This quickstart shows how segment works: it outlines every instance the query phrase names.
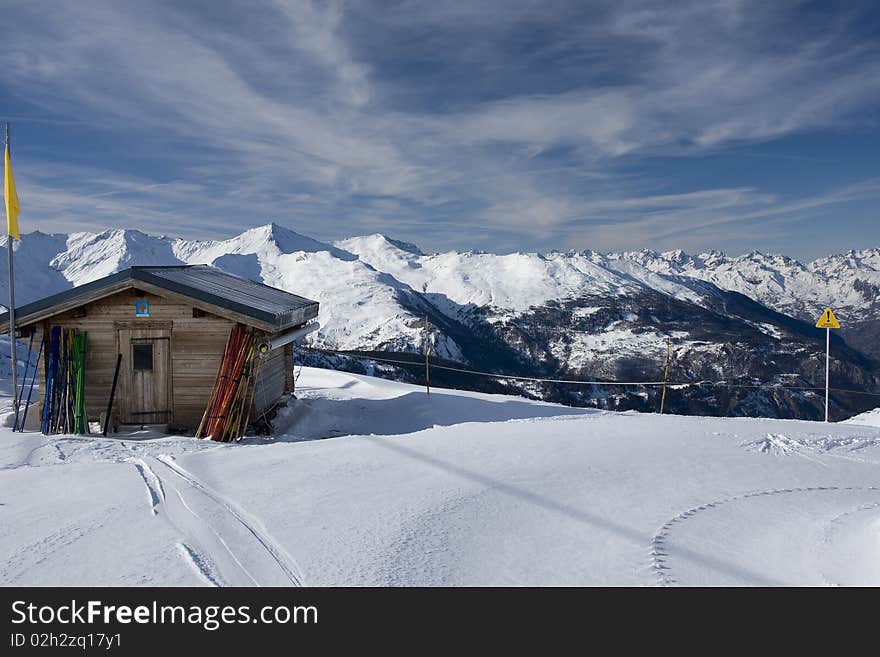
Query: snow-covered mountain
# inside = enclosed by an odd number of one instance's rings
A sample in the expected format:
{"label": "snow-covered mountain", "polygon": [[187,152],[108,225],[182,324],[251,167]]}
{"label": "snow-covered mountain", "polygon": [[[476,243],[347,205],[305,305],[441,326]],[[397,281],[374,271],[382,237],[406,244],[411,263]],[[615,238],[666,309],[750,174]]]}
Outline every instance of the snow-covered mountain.
{"label": "snow-covered mountain", "polygon": [[606,259],[610,265],[636,263],[648,271],[709,281],[723,289],[739,292],[775,310],[808,321],[816,321],[826,306],[832,306],[843,325],[842,333],[852,345],[875,357],[880,356],[880,342],[876,338],[880,323],[880,247],[825,257],[808,263],[803,263],[783,255],[754,252],[733,258],[716,251],[693,256],[677,251],[660,253],[648,250],[608,255]]}
{"label": "snow-covered mountain", "polygon": [[[715,252],[692,257],[681,252],[604,254],[595,252],[493,254],[481,252],[424,253],[416,246],[377,234],[324,243],[270,223],[225,240],[199,241],[149,235],[133,229],[63,235],[27,234],[15,247],[17,305],[93,280],[132,265],[206,264],[321,301],[320,331],[311,337],[313,346],[356,352],[419,352],[423,347],[424,318],[428,316],[437,357],[486,370],[538,376],[616,380],[659,380],[666,361],[666,339],[672,340],[672,380],[741,382],[768,381],[809,386],[821,383],[824,352],[820,333],[806,322],[830,304],[848,326],[857,315],[863,322],[880,321],[880,250],[853,252],[804,265],[783,256],[750,255],[733,258]],[[668,403],[681,412],[812,416],[818,413],[819,397],[808,391],[799,393],[693,387],[674,391]],[[654,390],[593,389],[527,384],[517,389],[533,396],[575,403],[650,409],[656,405]],[[874,362],[837,340],[834,349],[835,378],[840,387],[873,388],[877,380]],[[499,382],[448,375],[446,383],[497,390]],[[836,400],[849,414],[869,408],[858,398]],[[0,268],[0,294],[6,296],[5,268]],[[850,330],[855,345],[862,333]]]}
{"label": "snow-covered mountain", "polygon": [[[412,290],[349,253],[270,223],[223,241],[195,241],[149,235],[136,230],[114,230],[96,234],[46,235],[38,232],[27,234],[15,245],[16,306],[94,280],[128,267],[143,265],[211,264],[225,271],[307,296],[321,302],[321,345],[344,350],[375,349],[408,350],[421,343],[423,314],[409,309],[418,307],[420,299],[411,299]],[[456,345],[441,336],[436,345],[437,354],[453,360],[462,357]],[[0,278],[3,295],[8,295],[8,277],[4,271]]]}

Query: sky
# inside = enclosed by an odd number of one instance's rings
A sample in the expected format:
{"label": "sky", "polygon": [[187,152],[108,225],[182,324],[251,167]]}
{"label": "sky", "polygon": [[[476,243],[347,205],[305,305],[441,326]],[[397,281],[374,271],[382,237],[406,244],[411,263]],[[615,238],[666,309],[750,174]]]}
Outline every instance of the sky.
{"label": "sky", "polygon": [[11,122],[12,156],[22,210],[21,231],[67,232],[127,228],[190,238],[221,238],[273,221],[324,241],[377,232],[418,244],[427,251],[480,249],[500,253],[514,251],[668,249],[782,252],[802,260],[880,244],[880,9],[876,2],[821,3],[712,0],[668,2],[438,1],[177,0],[60,2],[0,0],[4,20],[0,65],[0,120]]}

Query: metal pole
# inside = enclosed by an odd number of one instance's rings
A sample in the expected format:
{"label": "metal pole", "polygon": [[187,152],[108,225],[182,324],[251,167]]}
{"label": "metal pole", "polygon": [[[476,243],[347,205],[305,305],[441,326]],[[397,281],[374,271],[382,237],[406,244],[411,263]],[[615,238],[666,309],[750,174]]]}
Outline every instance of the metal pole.
{"label": "metal pole", "polygon": [[667,389],[668,376],[670,360],[671,344],[670,338],[666,339],[667,347],[666,362],[664,372],[664,378],[661,398],[660,413],[662,415],[664,411],[665,400]]}
{"label": "metal pole", "polygon": [[27,398],[22,415],[19,431],[24,432],[27,417],[33,391],[38,371],[40,359],[43,353],[44,337],[41,337],[40,345],[36,361],[37,361],[33,372]]}
{"label": "metal pole", "polygon": [[[30,365],[30,360],[32,353],[33,342],[36,331],[32,330],[30,335],[29,346],[27,352],[25,367],[21,388],[18,399],[20,404],[21,401],[24,396],[24,391],[27,381]],[[13,429],[14,432],[19,429],[19,413],[16,411],[15,421]]]}
{"label": "metal pole", "polygon": [[830,328],[826,328],[826,351],[825,384],[825,423],[829,422],[829,390],[830,352]]}
{"label": "metal pole", "polygon": [[[8,271],[9,293],[9,321],[10,351],[12,374],[12,382],[13,406],[17,422],[19,411],[19,404],[17,384],[17,368],[15,314],[14,289],[13,246],[13,239],[8,230],[7,231]],[[7,121],[6,126],[6,148],[10,149],[10,140],[9,135],[10,129],[10,125]]]}
{"label": "metal pole", "polygon": [[424,350],[425,354],[425,365],[426,387],[426,394],[430,394],[430,386],[429,363],[429,338],[428,317],[426,314],[425,319]]}

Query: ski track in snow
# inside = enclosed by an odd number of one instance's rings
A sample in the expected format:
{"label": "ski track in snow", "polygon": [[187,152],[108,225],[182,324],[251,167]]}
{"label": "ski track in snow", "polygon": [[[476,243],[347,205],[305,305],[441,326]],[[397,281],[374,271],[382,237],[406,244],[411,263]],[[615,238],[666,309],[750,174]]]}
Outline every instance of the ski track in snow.
{"label": "ski track in snow", "polygon": [[132,460],[134,466],[143,480],[146,487],[151,507],[152,514],[157,515],[159,505],[165,503],[165,493],[161,482],[154,472],[143,460],[138,458]]}
{"label": "ski track in snow", "polygon": [[[265,529],[260,521],[245,512],[223,496],[199,480],[191,473],[172,461],[169,456],[159,455],[156,460],[206,498],[228,518],[245,530],[260,547],[262,552],[282,571],[287,580],[284,585],[302,586],[304,580],[299,567],[293,559],[284,549]],[[223,528],[211,525],[203,516],[194,512],[187,504],[182,493],[178,490],[181,499],[192,514],[207,524],[232,557],[255,584],[260,585],[260,581],[247,570],[222,537]],[[279,585],[276,581],[271,585]]]}
{"label": "ski track in snow", "polygon": [[[153,517],[161,514],[185,539],[177,543],[178,551],[191,570],[205,583],[210,586],[224,586],[224,580],[217,570],[218,551],[223,551],[229,554],[231,560],[247,579],[250,584],[259,585],[258,581],[250,574],[217,531],[204,517],[195,512],[175,486],[169,486],[176,496],[176,501],[169,502],[162,481],[156,472],[147,462],[140,458],[131,458],[130,460],[144,483]],[[181,513],[177,507],[177,503],[195,519],[195,524]],[[215,559],[209,558],[209,554],[215,555]]]}
{"label": "ski track in snow", "polygon": [[[87,462],[130,464],[142,481],[151,515],[167,521],[181,536],[176,549],[189,568],[206,584],[212,586],[240,585],[249,586],[303,586],[304,577],[298,564],[264,527],[262,523],[173,461],[173,456],[158,454],[147,445],[119,443],[111,444],[86,438],[59,436],[41,442],[29,449],[17,465],[4,466],[2,470],[50,467],[79,462],[77,451],[91,450]],[[65,545],[86,535],[76,527],[48,536],[38,545],[30,545],[31,553],[56,544]],[[14,576],[15,562],[0,568],[0,579],[8,581]],[[120,456],[119,447],[129,452]],[[175,480],[185,484],[182,488],[175,484]],[[130,449],[140,454],[132,457]]]}
{"label": "ski track in snow", "polygon": [[202,556],[186,544],[181,542],[177,544],[177,548],[183,557],[190,565],[195,574],[209,586],[218,587],[223,586],[222,582],[218,579],[213,570]]}
{"label": "ski track in snow", "polygon": [[[247,581],[248,585],[259,586],[259,582],[235,552],[212,524],[192,508],[178,489],[174,486],[174,491],[179,502],[186,512],[194,518],[198,526],[208,531],[207,542],[213,544],[212,553],[216,560],[221,560],[224,553],[231,559],[234,566],[235,572],[239,572]],[[189,528],[188,533],[193,534],[198,533],[197,529],[189,523],[182,523]],[[207,541],[204,537],[203,542]]]}
{"label": "ski track in snow", "polygon": [[[712,501],[686,509],[662,525],[652,538],[649,554],[650,558],[650,568],[654,572],[658,586],[673,586],[679,583],[674,577],[668,562],[670,551],[667,546],[668,539],[674,528],[699,513],[729,503],[759,497],[809,492],[842,491],[880,492],[880,488],[874,487],[857,487],[819,486],[817,487],[798,487],[755,491]],[[832,523],[841,518],[863,509],[864,505],[858,509],[843,513],[830,521]],[[866,507],[880,506],[880,502]],[[827,578],[823,577],[827,583]]]}

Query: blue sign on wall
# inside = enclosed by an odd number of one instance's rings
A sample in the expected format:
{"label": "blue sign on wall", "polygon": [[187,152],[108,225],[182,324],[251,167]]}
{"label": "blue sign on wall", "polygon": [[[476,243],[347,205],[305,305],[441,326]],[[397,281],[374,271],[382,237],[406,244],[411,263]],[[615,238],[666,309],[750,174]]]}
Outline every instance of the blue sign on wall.
{"label": "blue sign on wall", "polygon": [[144,300],[139,300],[135,302],[135,315],[138,317],[150,317],[149,306],[149,302]]}

